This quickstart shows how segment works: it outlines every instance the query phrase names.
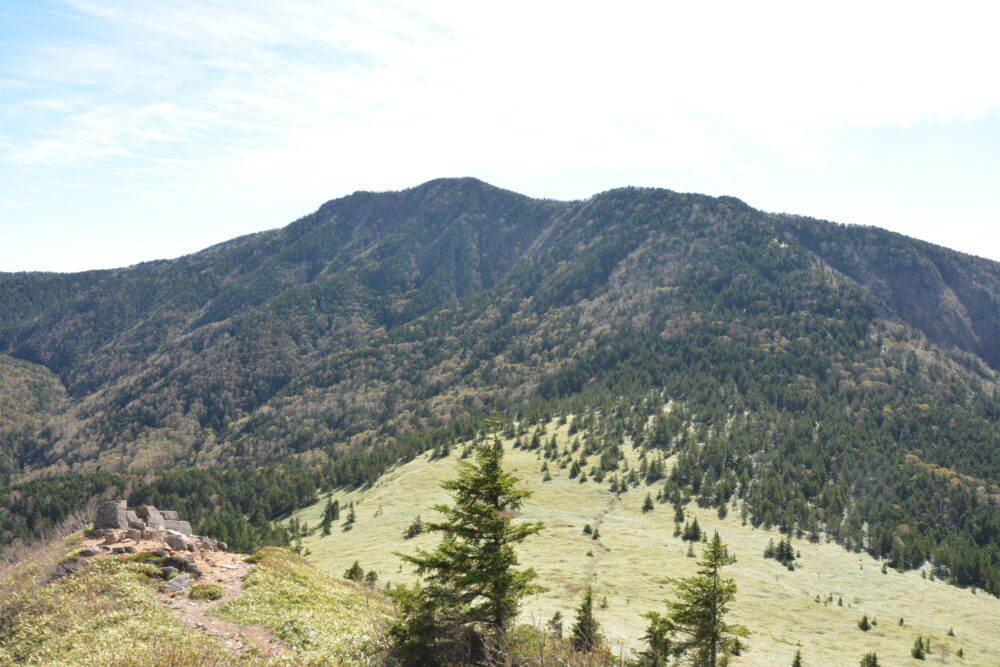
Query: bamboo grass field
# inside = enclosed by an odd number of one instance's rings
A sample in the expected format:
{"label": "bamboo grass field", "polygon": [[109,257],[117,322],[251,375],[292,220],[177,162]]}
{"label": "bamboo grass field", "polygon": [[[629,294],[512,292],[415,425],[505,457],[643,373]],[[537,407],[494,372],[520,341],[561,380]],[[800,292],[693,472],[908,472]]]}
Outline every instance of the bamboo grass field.
{"label": "bamboo grass field", "polygon": [[[794,572],[762,555],[770,540],[779,541],[780,532],[743,525],[738,507],[721,520],[714,509],[702,509],[692,502],[685,509],[686,520],[697,519],[704,533],[717,530],[736,560],[724,573],[734,578],[739,588],[730,618],[750,628],[749,649],[732,662],[737,665],[789,665],[798,649],[806,665],[856,665],[863,653],[876,652],[882,665],[927,664],[911,657],[910,650],[918,636],[929,639],[932,649],[927,660],[962,665],[1000,665],[1000,599],[922,577],[918,570],[901,574],[863,553],[852,553],[833,543],[794,539],[794,547],[801,554]],[[527,598],[520,620],[541,627],[559,610],[568,630],[583,588],[592,584],[602,632],[617,656],[639,648],[646,624],[643,612],[662,611],[672,591],[668,578],[692,575],[696,559],[687,556],[689,543],[674,535],[673,507],[658,503],[652,512],[641,511],[647,491],[657,492],[656,486],[641,485],[617,496],[608,490],[608,484],[568,478],[568,471],[549,461],[550,481],[543,481],[541,452],[518,449],[506,440],[505,468],[522,478],[521,486],[533,492],[524,507],[523,519],[546,523],[543,532],[528,539],[519,553],[522,567],[533,567],[547,592]],[[339,577],[356,559],[364,569],[377,571],[379,586],[415,581],[415,577],[393,552],[411,553],[419,547],[431,548],[440,537],[426,532],[408,540],[402,534],[418,515],[425,521],[436,519],[432,505],[450,502],[439,483],[454,476],[461,447],[434,461],[425,455],[389,471],[370,488],[332,495],[344,509],[353,501],[358,519],[349,530],[343,530],[344,510],[326,538],[318,530],[302,541],[311,562]],[[299,521],[314,528],[321,522],[324,500],[296,514]],[[560,449],[568,443],[567,427],[548,424],[546,437],[556,434]],[[866,633],[857,627],[864,613],[877,623]],[[626,458],[633,467],[640,452],[626,445]],[[583,533],[586,524],[599,530],[598,541]],[[694,544],[694,552],[700,556],[701,544]]]}

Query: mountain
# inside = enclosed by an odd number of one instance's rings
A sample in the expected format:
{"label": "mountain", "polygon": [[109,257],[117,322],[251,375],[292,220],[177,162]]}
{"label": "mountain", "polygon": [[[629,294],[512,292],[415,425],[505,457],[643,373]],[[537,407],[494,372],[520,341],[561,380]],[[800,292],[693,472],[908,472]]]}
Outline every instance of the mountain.
{"label": "mountain", "polygon": [[[706,507],[741,500],[753,521],[805,533],[824,532],[848,548],[866,550],[907,569],[934,559],[954,582],[1000,592],[1000,427],[1000,265],[887,232],[758,211],[737,200],[640,188],[616,189],[576,202],[535,200],[471,179],[439,179],[403,192],[359,193],[333,201],[282,229],[246,236],[180,259],[77,274],[0,274],[0,383],[24,386],[23,375],[42,387],[0,433],[8,481],[22,483],[6,495],[0,528],[16,534],[54,520],[105,483],[148,497],[211,487],[216,495],[179,508],[202,517],[225,511],[263,522],[312,499],[308,488],[262,505],[249,493],[220,502],[233,488],[267,490],[293,465],[297,480],[344,484],[369,482],[397,459],[467,434],[493,408],[524,420],[555,414],[601,415],[619,426],[592,446],[612,449],[621,437],[678,457],[667,499],[695,498]],[[24,497],[61,497],[60,510],[26,509]],[[660,407],[671,401],[683,408],[664,418]]]}

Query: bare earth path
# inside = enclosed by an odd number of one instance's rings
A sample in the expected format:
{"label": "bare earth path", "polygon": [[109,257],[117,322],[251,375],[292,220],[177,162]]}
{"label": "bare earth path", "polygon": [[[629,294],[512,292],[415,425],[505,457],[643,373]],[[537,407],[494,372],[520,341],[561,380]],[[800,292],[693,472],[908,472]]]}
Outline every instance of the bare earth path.
{"label": "bare earth path", "polygon": [[159,593],[161,599],[176,618],[188,627],[215,638],[238,656],[250,653],[266,656],[283,652],[285,647],[270,631],[262,626],[236,623],[211,615],[212,611],[240,595],[244,588],[244,580],[251,566],[238,555],[218,553],[205,558],[205,563],[199,562],[203,575],[196,583],[218,583],[225,589],[222,598],[214,601],[190,600],[187,589],[177,594]]}
{"label": "bare earth path", "polygon": [[[607,554],[609,550],[599,539],[591,541],[599,548],[595,558],[589,564],[587,570],[588,575],[592,577],[596,576],[596,571],[597,567],[601,561]],[[605,517],[616,509],[621,504],[621,499],[619,494],[615,494],[607,506],[594,520],[594,530],[597,530],[602,523]]]}

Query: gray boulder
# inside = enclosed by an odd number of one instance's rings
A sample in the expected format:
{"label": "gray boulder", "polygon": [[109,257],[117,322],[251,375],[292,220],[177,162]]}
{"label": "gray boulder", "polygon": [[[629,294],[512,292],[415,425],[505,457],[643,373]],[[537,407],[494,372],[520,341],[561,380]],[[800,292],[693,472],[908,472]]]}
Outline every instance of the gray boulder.
{"label": "gray boulder", "polygon": [[140,519],[144,521],[150,529],[160,529],[164,528],[164,519],[158,510],[152,506],[143,505],[136,508],[136,513]]}
{"label": "gray boulder", "polygon": [[164,541],[167,547],[173,550],[181,551],[187,549],[187,542],[181,535],[168,534]]}
{"label": "gray boulder", "polygon": [[181,574],[166,582],[164,586],[165,590],[170,593],[174,593],[182,590],[191,584],[191,574]]}
{"label": "gray boulder", "polygon": [[95,548],[87,548],[80,551],[79,554],[82,557],[92,557],[97,555],[101,552]]}
{"label": "gray boulder", "polygon": [[228,546],[226,542],[221,541],[217,541],[215,546],[219,549],[217,550],[224,552],[228,551]]}
{"label": "gray boulder", "polygon": [[160,510],[161,515],[165,521],[176,521],[179,519],[178,512],[174,511],[166,510]]}
{"label": "gray boulder", "polygon": [[50,573],[49,578],[50,581],[72,574],[81,569],[89,565],[89,561],[85,559],[81,558],[64,561],[58,564],[53,572]]}
{"label": "gray boulder", "polygon": [[105,530],[103,534],[104,536],[104,540],[103,544],[107,545],[111,545],[116,544],[120,541],[117,533],[113,530]]}
{"label": "gray boulder", "polygon": [[133,540],[137,542],[141,539],[142,535],[142,531],[135,529],[129,529],[125,534],[125,539]]}
{"label": "gray boulder", "polygon": [[164,566],[159,568],[162,573],[164,577],[169,577],[173,575],[177,574],[178,570],[176,567],[170,566]]}
{"label": "gray boulder", "polygon": [[112,501],[101,503],[98,507],[94,525],[94,529],[107,529],[120,530],[128,529],[128,522],[126,514],[126,501],[123,500],[119,501]]}
{"label": "gray boulder", "polygon": [[184,521],[165,519],[164,524],[165,528],[169,530],[174,530],[187,536],[192,536],[193,534],[191,526],[188,521]]}

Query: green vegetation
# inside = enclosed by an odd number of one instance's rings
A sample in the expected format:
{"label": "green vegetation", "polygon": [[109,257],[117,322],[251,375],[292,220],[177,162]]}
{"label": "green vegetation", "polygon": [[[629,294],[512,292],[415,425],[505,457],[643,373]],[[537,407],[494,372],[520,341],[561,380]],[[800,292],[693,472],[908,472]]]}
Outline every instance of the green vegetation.
{"label": "green vegetation", "polygon": [[[0,493],[0,539],[38,535],[90,500],[123,486],[134,498],[177,508],[241,550],[287,542],[269,523],[315,501],[314,493],[371,483],[390,466],[431,449],[438,455],[474,437],[488,408],[502,408],[521,422],[547,414],[606,414],[596,447],[608,455],[592,468],[557,456],[581,484],[664,484],[654,496],[672,502],[689,497],[724,516],[734,499],[746,504],[746,520],[794,536],[829,537],[849,550],[862,549],[900,571],[931,565],[936,578],[1000,594],[1000,473],[996,325],[1000,276],[996,265],[887,233],[764,214],[735,201],[644,189],[614,190],[582,203],[538,202],[470,180],[436,181],[402,193],[361,193],[332,203],[281,231],[241,239],[181,260],[71,276],[22,274],[0,277],[0,350],[52,370],[66,387],[67,399],[39,403],[29,438],[7,448],[15,472],[71,473]],[[632,471],[610,470],[625,436],[649,450]],[[89,477],[98,466],[115,471],[169,469],[180,462],[186,469],[156,479]],[[207,485],[237,489],[230,498],[186,500]],[[549,441],[528,435],[523,441],[554,461]],[[658,395],[683,404],[677,415],[659,412]],[[662,459],[678,454],[668,478]],[[219,475],[200,467],[235,468]],[[61,429],[60,418],[80,425]]]}
{"label": "green vegetation", "polygon": [[[597,518],[613,499],[639,511],[638,534],[670,516],[656,505],[668,504],[693,557],[707,527],[735,524],[773,539],[800,587],[809,579],[815,551],[829,539],[889,582],[917,569],[926,579],[1000,596],[1000,329],[1000,267],[887,232],[756,211],[736,200],[634,188],[609,191],[583,202],[536,201],[468,179],[435,181],[400,193],[355,193],[281,230],[242,238],[182,259],[83,274],[0,274],[0,544],[47,534],[95,500],[120,496],[178,510],[202,532],[247,552],[268,544],[322,551],[382,530],[384,518],[353,502],[398,465],[416,462],[425,451],[440,462],[471,453],[486,438],[485,415],[497,408],[512,420],[502,434],[537,480],[539,497],[601,498],[605,508],[568,521],[576,538],[585,520],[602,539],[564,545],[593,569],[618,558],[615,529]],[[845,629],[871,608],[849,598],[834,610]],[[283,520],[324,497],[329,503],[300,524]],[[670,523],[647,535],[651,544],[673,543]],[[401,540],[415,514],[412,506],[389,540]],[[831,594],[815,582],[809,600]],[[790,560],[791,541],[808,558]],[[760,561],[765,543],[743,559]],[[361,557],[377,573],[395,572]],[[421,548],[427,535],[410,533]]]}
{"label": "green vegetation", "polygon": [[261,625],[275,634],[289,648],[282,659],[285,664],[375,664],[384,652],[376,634],[388,617],[390,605],[382,595],[320,572],[302,558],[283,549],[266,547],[260,553],[257,564],[246,577],[244,594],[220,607],[218,616],[240,623]]}
{"label": "green vegetation", "polygon": [[219,583],[201,583],[192,586],[189,595],[189,599],[212,601],[221,599],[224,593],[224,589]]}
{"label": "green vegetation", "polygon": [[[863,553],[849,552],[827,540],[795,542],[801,556],[794,574],[760,557],[769,542],[783,537],[776,527],[769,530],[741,523],[742,506],[734,505],[726,518],[720,520],[715,508],[700,507],[694,500],[682,506],[689,522],[695,519],[710,538],[716,530],[737,562],[722,569],[739,586],[729,622],[746,626],[753,634],[747,650],[730,661],[734,665],[789,664],[796,646],[801,646],[805,664],[846,664],[868,651],[908,658],[915,634],[949,645],[952,657],[963,644],[969,665],[989,665],[995,656],[993,619],[1000,611],[1000,600],[919,577],[919,572],[880,574],[877,562]],[[568,642],[583,590],[592,585],[594,610],[610,655],[640,653],[647,646],[641,639],[648,624],[642,613],[663,610],[666,601],[675,598],[667,578],[695,576],[705,546],[672,536],[673,512],[641,512],[646,491],[641,484],[617,495],[605,485],[568,479],[568,470],[549,464],[555,478],[543,483],[538,463],[542,450],[514,449],[514,436],[505,442],[504,468],[521,477],[523,487],[533,492],[517,521],[544,521],[546,528],[540,536],[526,540],[517,550],[519,562],[534,568],[549,591],[525,599],[519,621],[551,636],[545,623],[559,612],[564,619],[564,636]],[[440,483],[453,478],[465,444],[459,443],[448,458],[421,457],[391,470],[371,488],[336,493],[342,505],[353,501],[362,520],[350,534],[308,538],[303,542],[313,553],[309,560],[339,577],[355,560],[380,573],[380,582],[413,584],[418,579],[389,552],[434,548],[438,538],[429,532],[407,540],[402,536],[418,508],[424,521],[433,520],[429,507],[450,501]],[[566,425],[557,427],[559,416],[545,423],[546,439],[555,434],[560,452],[579,437],[578,459],[592,430],[579,415],[580,428],[570,437],[571,414]],[[638,466],[639,448],[626,441],[619,467],[623,480]],[[325,500],[298,513],[302,520],[313,524],[321,515]],[[857,624],[863,613],[882,621],[867,634],[858,630]],[[585,525],[599,526],[602,549],[582,530]],[[600,463],[601,453],[587,455],[587,469]],[[960,640],[949,641],[945,631],[953,624]],[[529,441],[536,426],[526,425],[522,441]],[[668,476],[675,459],[669,456],[664,462]],[[699,558],[684,557],[690,543]],[[603,597],[610,601],[606,610],[598,607]],[[901,628],[896,621],[905,612],[906,624]],[[545,651],[561,649],[546,643]]]}
{"label": "green vegetation", "polygon": [[37,553],[0,577],[0,664],[63,665],[67,666],[124,664],[150,667],[166,664],[205,665],[231,657],[222,645],[207,636],[191,631],[176,620],[155,597],[155,583],[150,579],[156,571],[151,565],[112,558],[98,559],[75,574],[46,584],[47,555]]}
{"label": "green vegetation", "polygon": [[492,423],[493,436],[476,447],[474,463],[460,462],[457,479],[444,482],[442,488],[452,492],[454,506],[438,505],[433,508],[444,517],[443,521],[426,523],[426,531],[443,535],[441,543],[432,551],[420,550],[414,555],[399,554],[403,561],[416,566],[416,573],[423,578],[423,585],[412,588],[402,586],[393,591],[401,617],[389,629],[396,654],[407,664],[453,664],[459,662],[477,662],[482,658],[484,647],[499,642],[511,628],[523,596],[542,590],[530,582],[536,577],[534,570],[515,570],[518,560],[513,547],[542,529],[542,523],[512,523],[529,492],[516,488],[517,478],[502,469],[503,447],[496,433],[501,422]]}
{"label": "green vegetation", "polygon": [[687,657],[695,664],[716,667],[720,662],[727,663],[729,656],[740,654],[746,647],[740,639],[749,636],[749,631],[741,625],[728,623],[725,618],[736,595],[736,585],[732,579],[726,579],[721,576],[721,568],[733,562],[717,531],[706,548],[696,575],[688,578],[671,580],[675,586],[678,599],[668,602],[669,613],[662,615],[654,611],[645,615],[650,621],[645,638],[649,645],[649,653],[655,665],[672,657]]}
{"label": "green vegetation", "polygon": [[594,616],[593,605],[593,589],[588,586],[585,591],[581,603],[577,610],[575,621],[572,628],[571,642],[575,650],[583,652],[593,652],[601,644],[601,637],[599,631],[600,626]]}

